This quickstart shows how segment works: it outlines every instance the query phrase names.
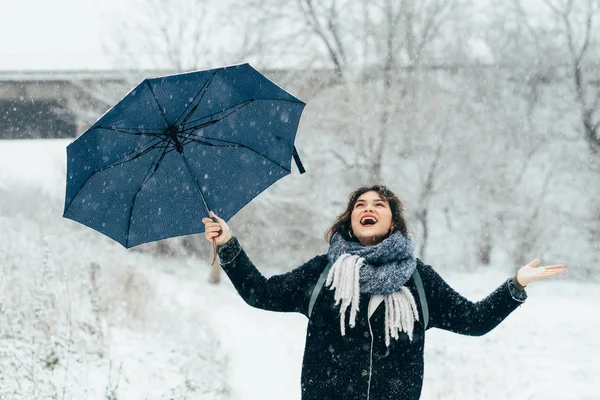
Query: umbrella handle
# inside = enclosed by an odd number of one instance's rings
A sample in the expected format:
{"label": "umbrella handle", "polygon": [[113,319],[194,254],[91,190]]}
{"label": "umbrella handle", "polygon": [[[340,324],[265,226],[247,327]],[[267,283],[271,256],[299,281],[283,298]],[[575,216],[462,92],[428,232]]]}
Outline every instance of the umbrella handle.
{"label": "umbrella handle", "polygon": [[214,238],[212,239],[213,247],[213,260],[211,265],[214,265],[217,258],[217,253],[216,242]]}
{"label": "umbrella handle", "polygon": [[[212,239],[213,249],[213,259],[211,265],[214,265],[216,261],[217,257],[217,251],[216,242],[215,238]],[[214,222],[218,222],[216,218],[215,217],[211,217],[211,218],[213,221]]]}

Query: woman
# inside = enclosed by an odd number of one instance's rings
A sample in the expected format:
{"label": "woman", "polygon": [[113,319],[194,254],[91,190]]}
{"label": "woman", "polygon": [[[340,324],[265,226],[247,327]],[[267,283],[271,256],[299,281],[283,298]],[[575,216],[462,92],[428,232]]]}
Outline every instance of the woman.
{"label": "woman", "polygon": [[326,238],[330,245],[327,254],[317,256],[291,272],[266,279],[254,266],[224,221],[211,213],[217,222],[205,217],[205,238],[210,241],[215,240],[221,265],[242,297],[249,305],[266,310],[301,313],[309,318],[301,380],[303,400],[349,400],[418,399],[422,389],[425,330],[433,327],[471,336],[483,335],[493,329],[526,299],[525,286],[536,280],[552,277],[567,272],[563,265],[537,267],[538,259],[519,269],[515,277],[508,279],[483,300],[474,303],[454,291],[432,268],[414,257],[414,245],[403,216],[403,203],[388,189],[380,185],[360,188],[350,195],[346,209],[328,230]]}

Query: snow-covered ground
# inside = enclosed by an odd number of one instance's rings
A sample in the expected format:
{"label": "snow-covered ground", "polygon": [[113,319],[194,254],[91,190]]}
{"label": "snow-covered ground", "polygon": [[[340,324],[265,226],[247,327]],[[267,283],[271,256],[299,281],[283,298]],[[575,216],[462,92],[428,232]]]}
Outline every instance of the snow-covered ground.
{"label": "snow-covered ground", "polygon": [[[300,372],[306,323],[304,316],[260,311],[245,305],[226,278],[220,286],[207,285],[208,260],[160,258],[126,249],[99,234],[61,216],[65,178],[65,140],[41,140],[37,141],[0,141],[0,392],[8,399],[262,399],[300,399]],[[600,399],[600,350],[596,347],[600,323],[600,285],[572,281],[566,276],[551,281],[534,283],[528,290],[529,299],[494,331],[478,339],[430,329],[427,337],[423,399]],[[440,272],[457,291],[474,300],[484,297],[505,279],[504,274],[478,270],[469,274]]]}

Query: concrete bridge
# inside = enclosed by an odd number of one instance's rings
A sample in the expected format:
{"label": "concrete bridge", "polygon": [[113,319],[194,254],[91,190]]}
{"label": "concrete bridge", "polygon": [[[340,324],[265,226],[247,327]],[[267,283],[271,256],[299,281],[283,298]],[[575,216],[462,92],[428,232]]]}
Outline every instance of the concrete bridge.
{"label": "concrete bridge", "polygon": [[[93,116],[99,116],[108,107],[100,101],[101,97],[93,93],[93,89],[102,85],[110,88],[114,96],[127,90],[128,80],[124,75],[114,72],[70,72],[22,72],[0,71],[0,138],[18,139],[23,138],[51,138],[74,137],[85,130]],[[106,93],[105,97],[112,97]]]}

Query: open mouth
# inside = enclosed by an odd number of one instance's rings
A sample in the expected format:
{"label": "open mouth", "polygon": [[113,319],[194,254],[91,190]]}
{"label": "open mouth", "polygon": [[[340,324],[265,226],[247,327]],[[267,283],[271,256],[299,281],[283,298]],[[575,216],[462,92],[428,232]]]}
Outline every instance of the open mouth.
{"label": "open mouth", "polygon": [[365,216],[360,220],[360,224],[364,226],[373,225],[374,225],[378,222],[377,219],[371,216]]}

